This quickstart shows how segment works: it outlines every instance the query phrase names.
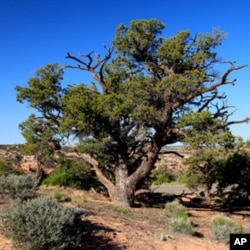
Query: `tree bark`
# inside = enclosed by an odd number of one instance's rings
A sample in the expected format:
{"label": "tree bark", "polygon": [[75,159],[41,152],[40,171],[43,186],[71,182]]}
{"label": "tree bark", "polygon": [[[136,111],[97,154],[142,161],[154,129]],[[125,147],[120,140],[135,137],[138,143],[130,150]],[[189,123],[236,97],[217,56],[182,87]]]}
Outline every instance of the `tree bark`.
{"label": "tree bark", "polygon": [[137,170],[129,176],[128,171],[126,164],[121,162],[117,168],[116,167],[115,178],[115,184],[114,188],[112,192],[108,192],[111,194],[111,200],[116,204],[120,206],[129,207],[133,207],[134,205],[134,201],[137,184],[142,180],[147,177],[153,168],[158,155],[157,151],[153,152],[149,152],[145,158],[143,159],[141,164]]}
{"label": "tree bark", "polygon": [[112,202],[120,206],[127,207],[132,207],[134,204],[134,191],[135,193],[134,187],[129,181],[128,176],[128,172],[127,165],[124,163],[120,163],[118,167],[116,168],[115,173],[115,185],[113,189],[110,193]]}

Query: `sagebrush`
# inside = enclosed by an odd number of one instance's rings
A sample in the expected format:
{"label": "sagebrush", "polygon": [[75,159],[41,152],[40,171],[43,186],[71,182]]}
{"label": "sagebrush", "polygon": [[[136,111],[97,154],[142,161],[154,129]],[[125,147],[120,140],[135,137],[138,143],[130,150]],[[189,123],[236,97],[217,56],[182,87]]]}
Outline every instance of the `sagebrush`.
{"label": "sagebrush", "polygon": [[175,213],[171,219],[169,225],[169,229],[171,232],[175,232],[184,234],[193,235],[195,231],[194,232],[194,228],[190,219],[185,211],[179,211]]}
{"label": "sagebrush", "polygon": [[0,159],[0,176],[5,176],[11,174],[17,174],[15,175],[23,174],[23,171],[21,169],[17,169],[11,166],[9,163],[2,159]]}
{"label": "sagebrush", "polygon": [[181,204],[179,202],[175,201],[167,203],[166,203],[164,211],[166,215],[167,216],[169,217],[178,212],[186,212],[187,209]]}
{"label": "sagebrush", "polygon": [[17,201],[8,210],[3,213],[2,217],[4,226],[7,230],[8,235],[13,241],[17,249],[34,250],[43,250],[76,249],[76,247],[81,245],[81,235],[83,211],[75,208],[63,206],[46,197],[40,197],[32,199],[23,202]]}
{"label": "sagebrush", "polygon": [[32,175],[17,175],[11,174],[9,175],[0,177],[0,191],[1,193],[9,195],[11,198],[15,199],[17,198],[22,199],[26,199],[34,197],[36,195],[37,183],[35,177]]}
{"label": "sagebrush", "polygon": [[244,228],[242,225],[238,224],[230,219],[226,217],[222,216],[217,216],[213,218],[211,222],[212,232],[212,236],[216,239],[225,243],[228,244],[230,240],[230,234],[235,233],[233,234],[237,234],[244,233]]}

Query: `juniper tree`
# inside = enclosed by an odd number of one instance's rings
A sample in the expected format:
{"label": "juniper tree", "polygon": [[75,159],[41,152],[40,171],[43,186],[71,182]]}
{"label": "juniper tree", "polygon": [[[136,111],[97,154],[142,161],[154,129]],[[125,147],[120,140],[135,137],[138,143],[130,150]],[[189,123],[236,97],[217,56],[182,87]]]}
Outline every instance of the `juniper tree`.
{"label": "juniper tree", "polygon": [[[174,36],[165,38],[161,35],[166,25],[156,19],[131,21],[130,26],[122,25],[117,27],[115,36],[111,48],[105,47],[106,53],[103,57],[93,52],[85,54],[74,55],[68,52],[66,57],[72,62],[62,68],[57,65],[48,65],[31,78],[27,87],[16,87],[19,102],[25,101],[39,112],[41,116],[34,116],[33,123],[40,124],[43,129],[38,135],[32,126],[21,127],[28,144],[34,140],[40,141],[45,134],[51,138],[47,141],[57,142],[61,139],[73,136],[78,139],[77,152],[68,153],[67,157],[77,157],[90,164],[100,181],[107,189],[112,201],[123,206],[132,206],[136,192],[145,178],[149,176],[163,147],[177,142],[181,142],[190,135],[206,137],[210,134],[218,134],[220,139],[231,135],[228,126],[236,122],[246,122],[248,118],[241,121],[229,121],[230,113],[225,102],[226,96],[219,93],[220,87],[227,85],[234,85],[236,81],[229,78],[231,73],[247,66],[237,66],[232,62],[225,62],[216,54],[216,49],[222,42],[225,37],[225,32],[218,30],[214,30],[210,33],[198,33],[193,36],[188,30],[180,31]],[[93,78],[93,82],[77,84],[62,88],[63,71],[69,68],[89,72]],[[224,71],[218,71],[222,62]],[[193,119],[194,115],[201,118]]]}

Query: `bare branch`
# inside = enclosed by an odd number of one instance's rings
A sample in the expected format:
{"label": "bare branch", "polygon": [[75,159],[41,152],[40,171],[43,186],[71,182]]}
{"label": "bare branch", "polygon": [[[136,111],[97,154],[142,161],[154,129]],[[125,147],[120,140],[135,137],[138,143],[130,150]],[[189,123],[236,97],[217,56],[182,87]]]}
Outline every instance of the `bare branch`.
{"label": "bare branch", "polygon": [[235,124],[246,123],[248,123],[250,120],[250,118],[246,117],[245,119],[236,121],[231,121],[226,124],[228,126]]}
{"label": "bare branch", "polygon": [[[106,46],[104,47],[107,52],[107,53],[101,60],[99,54],[96,54],[94,60],[92,54],[95,52],[93,51],[87,54],[79,53],[79,56],[84,57],[85,57],[86,61],[84,60],[79,59],[79,58],[68,53],[67,54],[66,58],[72,59],[73,60],[79,63],[77,66],[67,65],[66,64],[65,68],[74,68],[83,70],[88,71],[91,73],[94,78],[100,85],[102,87],[103,93],[107,93],[107,88],[103,75],[103,70],[104,66],[111,57],[112,54],[114,49],[112,48],[107,48]],[[96,70],[99,68],[99,71]],[[94,64],[92,63],[95,62]]]}
{"label": "bare branch", "polygon": [[[68,52],[66,58],[69,58],[74,60],[85,66],[85,67],[87,67],[82,69],[88,70],[89,68],[89,63],[87,63],[72,55]],[[68,68],[68,66],[65,66],[65,68]]]}
{"label": "bare branch", "polygon": [[234,71],[239,70],[248,66],[249,65],[244,65],[236,67],[233,62],[224,62],[227,63],[231,64],[231,67],[225,72],[221,78],[222,79],[218,82],[212,85],[207,89],[204,91],[206,92],[214,90],[220,86],[222,85],[229,84],[234,84],[236,81],[236,79],[232,80],[233,81],[228,81],[228,79],[227,79],[230,73]]}

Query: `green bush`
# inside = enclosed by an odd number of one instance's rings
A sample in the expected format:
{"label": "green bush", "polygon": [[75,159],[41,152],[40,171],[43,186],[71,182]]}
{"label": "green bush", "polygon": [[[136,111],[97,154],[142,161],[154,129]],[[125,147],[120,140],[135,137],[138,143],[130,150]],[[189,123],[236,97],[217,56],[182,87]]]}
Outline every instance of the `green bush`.
{"label": "green bush", "polygon": [[175,232],[184,234],[193,235],[195,231],[194,232],[194,228],[190,219],[185,211],[183,211],[179,210],[181,211],[176,212],[171,219],[170,223],[169,224],[169,229],[171,232]]}
{"label": "green bush", "polygon": [[62,199],[63,195],[61,192],[57,191],[55,191],[54,196],[54,198],[58,201],[60,201]]}
{"label": "green bush", "polygon": [[21,174],[23,173],[22,170],[19,170],[12,167],[12,166],[2,159],[0,159],[0,176],[12,174]]}
{"label": "green bush", "polygon": [[9,209],[3,213],[2,217],[4,226],[7,230],[8,235],[13,241],[15,245],[18,249],[33,250],[48,250],[71,249],[76,249],[81,243],[80,229],[82,228],[82,219],[83,211],[70,207],[65,207],[47,197],[37,197],[39,198],[32,199],[22,202],[18,201]]}
{"label": "green bush", "polygon": [[18,198],[24,200],[22,199],[26,199],[34,197],[37,186],[36,180],[34,176],[30,175],[15,175],[11,174],[7,176],[1,176],[0,179],[0,191],[1,193],[9,195],[10,197],[14,199]]}
{"label": "green bush", "polygon": [[226,217],[221,216],[217,216],[212,219],[211,224],[212,230],[212,234],[214,238],[227,244],[229,243],[230,239],[230,234],[233,233],[237,234],[244,233],[244,229],[243,226],[236,223],[230,219]]}
{"label": "green bush", "polygon": [[161,167],[161,168],[154,170],[153,173],[152,178],[153,176],[153,184],[158,185],[160,185],[170,183],[176,180],[176,178],[172,171]]}
{"label": "green bush", "polygon": [[52,185],[67,186],[81,189],[88,190],[92,187],[100,186],[100,184],[95,177],[91,171],[90,167],[82,162],[81,162],[74,160],[61,160],[58,164],[56,168],[43,182],[43,184],[48,185]]}
{"label": "green bush", "polygon": [[192,223],[187,213],[187,210],[183,205],[176,201],[172,201],[174,202],[167,203],[165,206],[164,213],[165,211],[166,216],[171,218],[169,222],[169,223],[168,227],[171,232],[176,232],[191,235],[193,235],[195,231],[194,230]]}
{"label": "green bush", "polygon": [[165,211],[166,216],[168,216],[169,217],[178,212],[186,212],[186,208],[178,202],[177,201],[173,201],[173,202],[166,203],[164,211]]}

